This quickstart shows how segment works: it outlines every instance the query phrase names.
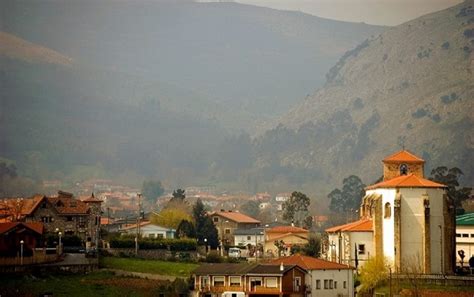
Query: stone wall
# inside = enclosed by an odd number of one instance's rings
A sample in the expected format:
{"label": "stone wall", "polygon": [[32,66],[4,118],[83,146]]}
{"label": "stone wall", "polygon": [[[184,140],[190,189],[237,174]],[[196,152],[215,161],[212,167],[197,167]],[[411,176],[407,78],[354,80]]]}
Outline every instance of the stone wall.
{"label": "stone wall", "polygon": [[198,253],[195,251],[171,251],[163,249],[139,249],[137,256],[134,248],[109,248],[103,250],[114,256],[121,257],[136,257],[144,259],[163,260],[168,260],[172,259],[181,260],[185,260],[198,261]]}

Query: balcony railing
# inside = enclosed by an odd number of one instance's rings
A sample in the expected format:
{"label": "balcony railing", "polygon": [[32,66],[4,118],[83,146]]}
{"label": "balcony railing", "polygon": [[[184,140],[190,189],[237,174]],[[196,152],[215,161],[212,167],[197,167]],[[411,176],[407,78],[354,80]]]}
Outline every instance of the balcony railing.
{"label": "balcony railing", "polygon": [[198,286],[194,289],[202,291],[203,292],[207,292],[220,293],[228,291],[238,292],[257,293],[280,293],[280,289],[278,287],[276,288],[270,288],[262,286],[254,286],[249,290],[247,290],[247,288],[243,286],[208,286],[200,287],[202,286]]}

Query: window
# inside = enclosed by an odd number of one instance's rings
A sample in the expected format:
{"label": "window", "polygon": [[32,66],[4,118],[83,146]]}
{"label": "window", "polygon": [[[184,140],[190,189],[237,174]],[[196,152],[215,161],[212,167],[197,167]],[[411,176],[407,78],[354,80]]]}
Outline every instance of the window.
{"label": "window", "polygon": [[236,293],[232,293],[231,296],[232,297],[237,297],[237,294]]}
{"label": "window", "polygon": [[318,291],[321,287],[321,280],[317,279],[319,280],[316,280],[316,288]]}
{"label": "window", "polygon": [[251,240],[251,236],[247,236],[247,240]]}
{"label": "window", "polygon": [[469,234],[462,234],[463,239],[464,238],[469,237]]}
{"label": "window", "polygon": [[66,219],[68,221],[72,221],[73,220],[72,216],[67,216]]}
{"label": "window", "polygon": [[41,204],[41,208],[47,208],[47,206],[46,202],[44,202]]}
{"label": "window", "polygon": [[230,229],[228,228],[225,229],[225,234],[230,234]]}
{"label": "window", "polygon": [[333,289],[333,280],[329,280],[329,289]]}
{"label": "window", "polygon": [[457,233],[456,232],[456,237],[461,237],[461,234]]}
{"label": "window", "polygon": [[358,254],[361,255],[365,254],[365,244],[359,244],[358,247]]}
{"label": "window", "polygon": [[209,278],[206,276],[201,276],[201,288],[205,288],[209,286]]}
{"label": "window", "polygon": [[224,286],[225,278],[224,276],[214,276],[213,279],[213,286],[217,286],[216,287],[220,286]]}
{"label": "window", "polygon": [[346,281],[343,281],[343,288],[346,289],[347,283],[346,285]]}
{"label": "window", "polygon": [[328,280],[324,280],[324,289],[328,289]]}
{"label": "window", "polygon": [[230,276],[229,278],[230,286],[240,286],[241,284],[241,277],[239,276]]}
{"label": "window", "polygon": [[337,289],[337,281],[334,281],[334,289]]}
{"label": "window", "polygon": [[386,204],[385,202],[384,211],[384,217],[385,219],[389,219],[391,216],[391,206],[389,202],[387,202]]}
{"label": "window", "polygon": [[296,292],[300,290],[301,282],[301,278],[299,277],[295,277],[295,282],[294,291],[296,291]]}
{"label": "window", "polygon": [[165,236],[161,233],[157,233],[159,234],[156,234],[156,238],[161,239],[165,238],[163,237]]}
{"label": "window", "polygon": [[270,288],[276,288],[277,286],[277,278],[275,277],[266,277],[265,280],[265,287]]}
{"label": "window", "polygon": [[474,233],[473,233],[470,235],[472,239],[473,237],[474,239]]}
{"label": "window", "polygon": [[400,167],[400,175],[407,175],[408,173],[408,166],[405,164],[401,164]]}
{"label": "window", "polygon": [[219,220],[219,218],[217,217],[213,217],[213,222],[218,222]]}

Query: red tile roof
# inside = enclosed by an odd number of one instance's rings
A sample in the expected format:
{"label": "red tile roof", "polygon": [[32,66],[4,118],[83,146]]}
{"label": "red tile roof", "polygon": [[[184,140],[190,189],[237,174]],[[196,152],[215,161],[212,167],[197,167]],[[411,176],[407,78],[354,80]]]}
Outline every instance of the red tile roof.
{"label": "red tile roof", "polygon": [[371,232],[373,229],[373,224],[372,220],[368,219],[362,219],[357,221],[346,224],[333,227],[326,229],[325,231],[330,233],[337,232]]}
{"label": "red tile roof", "polygon": [[321,270],[344,269],[354,269],[353,267],[346,265],[334,262],[324,260],[302,255],[298,254],[294,255],[280,258],[270,261],[270,263],[275,264],[279,264],[283,263],[285,265],[297,265],[307,270]]}
{"label": "red tile roof", "polygon": [[64,215],[69,215],[67,214],[76,215],[88,215],[90,207],[85,203],[79,200],[73,198],[51,197],[47,197],[48,202],[52,204],[58,212],[59,214]]}
{"label": "red tile roof", "polygon": [[291,226],[276,226],[278,227],[274,227],[267,230],[266,233],[308,233],[308,230],[302,228]]}
{"label": "red tile roof", "polygon": [[242,213],[236,212],[222,211],[220,211],[213,214],[218,215],[225,218],[238,223],[254,223],[258,224],[261,222],[260,221],[253,218]]}
{"label": "red tile roof", "polygon": [[414,163],[422,163],[426,162],[422,159],[413,154],[406,150],[402,150],[400,151],[395,153],[383,159],[383,162],[390,163],[394,162],[399,163],[399,162]]}
{"label": "red tile roof", "polygon": [[0,223],[0,234],[2,234],[20,225],[24,226],[29,229],[39,234],[43,234],[44,227],[42,223],[38,222],[27,222],[29,223],[21,222],[9,222],[7,223]]}
{"label": "red tile roof", "polygon": [[413,174],[407,174],[409,175],[404,175],[396,177],[392,179],[380,182],[376,184],[366,187],[366,190],[374,189],[379,188],[445,188],[446,186],[442,184],[431,181],[417,176]]}

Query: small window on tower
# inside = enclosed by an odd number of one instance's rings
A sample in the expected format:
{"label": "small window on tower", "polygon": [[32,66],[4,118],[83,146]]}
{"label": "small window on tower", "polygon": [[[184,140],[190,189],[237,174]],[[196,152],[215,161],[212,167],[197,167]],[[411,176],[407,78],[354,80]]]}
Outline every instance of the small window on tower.
{"label": "small window on tower", "polygon": [[389,218],[391,217],[391,206],[389,202],[387,202],[386,204],[385,202],[384,211],[384,218],[388,219]]}
{"label": "small window on tower", "polygon": [[401,164],[400,167],[400,175],[407,175],[408,173],[408,166],[405,164]]}

